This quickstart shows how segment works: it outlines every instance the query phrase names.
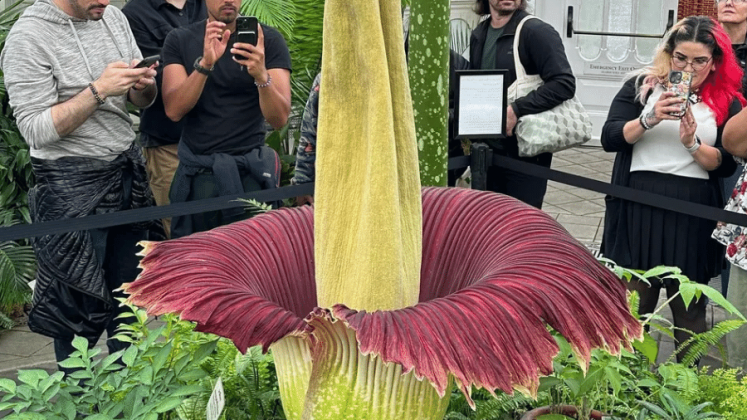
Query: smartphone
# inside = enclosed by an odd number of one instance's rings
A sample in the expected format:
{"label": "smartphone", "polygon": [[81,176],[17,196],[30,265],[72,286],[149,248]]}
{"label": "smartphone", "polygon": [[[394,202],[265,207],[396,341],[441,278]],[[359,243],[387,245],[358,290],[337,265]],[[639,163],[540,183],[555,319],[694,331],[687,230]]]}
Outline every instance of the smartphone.
{"label": "smartphone", "polygon": [[677,117],[683,117],[689,104],[690,89],[692,77],[692,73],[690,72],[673,70],[669,72],[669,76],[668,90],[675,93],[675,96],[684,100],[685,101],[680,104],[681,110],[678,112],[670,114]]}
{"label": "smartphone", "polygon": [[155,63],[160,59],[160,55],[155,55],[144,58],[134,67],[137,68],[149,67]]}
{"label": "smartphone", "polygon": [[[236,27],[237,35],[235,43],[245,43],[257,46],[258,32],[258,18],[251,16],[240,16],[236,18]],[[242,59],[245,57],[234,55],[234,59]]]}

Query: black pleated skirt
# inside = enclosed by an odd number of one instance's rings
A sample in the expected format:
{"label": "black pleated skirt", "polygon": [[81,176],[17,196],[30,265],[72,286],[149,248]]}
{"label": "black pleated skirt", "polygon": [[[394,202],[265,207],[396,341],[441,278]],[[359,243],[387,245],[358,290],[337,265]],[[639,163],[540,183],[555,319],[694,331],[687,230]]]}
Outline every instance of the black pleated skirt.
{"label": "black pleated skirt", "polygon": [[[720,273],[723,256],[723,247],[710,237],[717,222],[636,203],[628,202],[627,209],[628,235],[632,260],[632,267],[645,270],[661,265],[680,267],[684,275],[694,281],[705,283]],[[699,179],[645,171],[631,172],[630,186],[636,189],[718,208],[720,206],[717,186],[705,179]]]}

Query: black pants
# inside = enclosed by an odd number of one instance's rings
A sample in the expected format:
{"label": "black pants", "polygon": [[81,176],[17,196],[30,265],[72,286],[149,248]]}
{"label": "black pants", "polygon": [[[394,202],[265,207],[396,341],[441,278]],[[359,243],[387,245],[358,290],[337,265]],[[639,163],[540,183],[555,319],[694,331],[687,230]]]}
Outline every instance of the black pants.
{"label": "black pants", "polygon": [[[133,322],[135,317],[121,318],[118,316],[130,310],[121,306],[117,298],[127,297],[122,291],[114,291],[121,287],[123,283],[134,281],[139,272],[138,266],[140,258],[136,255],[140,248],[138,242],[147,239],[147,232],[143,230],[134,230],[132,226],[124,225],[98,229],[93,229],[89,231],[94,249],[94,253],[102,269],[107,288],[111,293],[113,300],[112,312],[108,323],[105,328],[108,337],[107,346],[110,354],[125,348],[130,344],[111,338],[115,335],[119,325]],[[72,345],[72,340],[60,339],[54,339],[55,356],[58,363],[68,358],[76,350]],[[132,173],[126,169],[123,173],[123,196],[122,204],[119,210],[126,210],[131,208],[132,191]],[[61,371],[69,374],[76,370],[59,367]]]}
{"label": "black pants", "polygon": [[[541,209],[544,197],[547,187],[547,179],[536,177],[504,168],[492,166],[488,168],[487,181],[487,190],[504,194],[511,196],[537,208]],[[548,168],[551,166],[552,158],[552,153],[545,153],[532,157],[527,158],[508,155],[513,158],[525,162],[535,164]],[[495,154],[507,155],[505,152],[498,151],[494,151]]]}
{"label": "black pants", "polygon": [[[112,228],[96,229],[90,231],[93,240],[95,253],[101,262],[108,289],[112,291],[121,287],[123,283],[132,281],[137,277],[139,258],[136,254],[140,248],[137,243],[145,238],[145,231],[133,231],[130,226],[117,226]],[[119,302],[115,301],[110,320],[106,328],[107,338],[107,346],[110,354],[125,348],[130,344],[111,339],[113,338],[119,325],[124,323],[133,322],[133,318],[117,318],[120,314],[129,310],[119,306]],[[75,351],[71,340],[55,339],[54,345],[56,360],[60,362],[66,359]],[[112,292],[113,298],[125,297],[123,291]],[[60,367],[60,370],[69,374],[76,369],[68,369]]]}
{"label": "black pants", "polygon": [[[706,299],[704,295],[698,300],[692,300],[687,309],[682,298],[683,297],[679,296],[670,302],[669,306],[672,312],[675,327],[686,329],[687,331],[676,329],[674,332],[676,346],[688,340],[692,335],[689,331],[697,334],[707,331],[706,316]],[[640,297],[639,310],[639,314],[642,315],[653,313],[657,306],[661,288],[665,287],[667,292],[667,296],[671,298],[678,291],[679,287],[677,284],[673,284],[665,285],[660,281],[656,279],[651,279],[651,286],[643,282],[633,280],[626,284],[629,290],[638,292]],[[676,357],[679,363],[683,359],[688,349],[686,348],[679,352]]]}

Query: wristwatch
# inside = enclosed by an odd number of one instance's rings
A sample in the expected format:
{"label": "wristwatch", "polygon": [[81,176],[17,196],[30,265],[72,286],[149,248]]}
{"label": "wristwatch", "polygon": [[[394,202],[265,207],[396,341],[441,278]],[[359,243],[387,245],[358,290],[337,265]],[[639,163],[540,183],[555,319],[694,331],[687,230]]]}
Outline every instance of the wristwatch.
{"label": "wristwatch", "polygon": [[690,154],[694,153],[699,149],[701,145],[701,141],[697,135],[694,138],[695,140],[692,146],[690,147],[686,147],[686,149]]}
{"label": "wristwatch", "polygon": [[197,72],[207,76],[211,73],[214,67],[214,66],[208,69],[200,65],[200,62],[203,57],[204,56],[198,56],[194,63],[194,68]]}

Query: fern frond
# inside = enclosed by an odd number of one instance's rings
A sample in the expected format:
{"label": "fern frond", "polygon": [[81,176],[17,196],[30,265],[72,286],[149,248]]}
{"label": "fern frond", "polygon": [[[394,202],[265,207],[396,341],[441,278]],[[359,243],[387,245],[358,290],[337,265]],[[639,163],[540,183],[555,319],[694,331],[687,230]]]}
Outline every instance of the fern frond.
{"label": "fern frond", "polygon": [[683,343],[679,345],[675,352],[670,356],[669,361],[673,360],[676,355],[686,349],[687,351],[682,359],[682,363],[689,366],[707,353],[711,346],[718,346],[721,340],[726,334],[739,328],[746,323],[741,320],[725,320],[717,324],[710,330],[702,333],[696,334]]}
{"label": "fern frond", "polygon": [[272,210],[272,206],[266,203],[260,202],[254,199],[245,199],[241,198],[237,200],[245,204],[244,208],[245,208],[246,213],[253,217],[259,214],[265,213]]}
{"label": "fern frond", "polygon": [[531,406],[536,403],[533,399],[518,393],[512,396],[505,394],[498,395],[498,398],[480,402],[477,404],[474,418],[477,420],[491,420],[503,417],[510,413],[512,414],[527,410]]}
{"label": "fern frond", "polygon": [[0,311],[0,329],[9,329],[13,328],[14,325],[15,327],[15,322],[4,313]]}

